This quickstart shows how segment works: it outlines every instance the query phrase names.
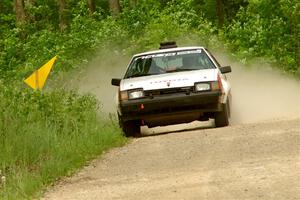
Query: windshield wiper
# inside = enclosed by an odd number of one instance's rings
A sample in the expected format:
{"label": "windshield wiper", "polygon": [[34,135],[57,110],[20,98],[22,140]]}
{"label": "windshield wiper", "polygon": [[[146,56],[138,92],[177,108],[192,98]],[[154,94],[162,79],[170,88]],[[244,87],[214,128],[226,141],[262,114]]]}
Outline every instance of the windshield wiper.
{"label": "windshield wiper", "polygon": [[167,73],[171,72],[175,72],[188,71],[198,70],[200,69],[192,68],[177,68],[173,70],[167,70]]}
{"label": "windshield wiper", "polygon": [[186,71],[199,70],[198,68],[179,68],[178,71]]}
{"label": "windshield wiper", "polygon": [[151,74],[134,74],[127,77],[128,78],[140,77],[145,76],[157,75],[160,73],[155,73]]}

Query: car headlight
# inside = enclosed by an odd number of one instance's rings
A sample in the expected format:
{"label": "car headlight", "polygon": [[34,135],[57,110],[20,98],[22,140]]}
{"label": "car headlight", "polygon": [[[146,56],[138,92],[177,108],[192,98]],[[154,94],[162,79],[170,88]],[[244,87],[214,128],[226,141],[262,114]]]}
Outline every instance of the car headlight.
{"label": "car headlight", "polygon": [[210,84],[211,83],[196,83],[195,86],[195,91],[199,92],[200,91],[207,91],[211,89]]}
{"label": "car headlight", "polygon": [[132,91],[128,91],[128,98],[130,99],[134,99],[143,98],[144,97],[144,93],[143,90],[134,90]]}

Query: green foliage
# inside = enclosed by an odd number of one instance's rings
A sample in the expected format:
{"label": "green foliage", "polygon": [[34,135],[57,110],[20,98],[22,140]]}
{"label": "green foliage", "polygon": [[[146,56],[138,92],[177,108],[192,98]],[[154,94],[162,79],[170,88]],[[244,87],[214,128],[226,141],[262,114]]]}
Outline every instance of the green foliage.
{"label": "green foliage", "polygon": [[104,120],[99,120],[98,111],[98,104],[95,98],[89,95],[83,96],[78,95],[76,91],[55,90],[48,92],[34,92],[27,90],[20,90],[12,87],[8,87],[0,83],[0,168],[2,175],[6,177],[6,184],[0,182],[0,199],[27,199],[33,195],[39,190],[58,178],[69,174],[83,165],[88,160],[95,157],[108,148],[124,144],[125,140],[116,124]]}
{"label": "green foliage", "polygon": [[133,52],[157,47],[157,43],[164,40],[172,40],[187,34],[195,34],[199,36],[202,44],[219,43],[216,39],[219,31],[224,37],[231,49],[243,58],[256,56],[267,57],[278,64],[283,70],[293,73],[299,72],[299,21],[299,4],[296,0],[286,1],[274,1],[270,0],[258,1],[250,1],[238,0],[223,2],[223,8],[226,26],[222,29],[217,29],[214,25],[216,21],[216,1],[198,0],[189,0],[179,1],[173,0],[159,1],[155,0],[147,1],[138,1],[136,6],[132,7],[128,0],[121,1],[123,11],[119,17],[115,19],[109,16],[107,1],[97,1],[96,11],[90,16],[86,0],[77,1],[69,0],[66,8],[68,27],[65,31],[61,32],[58,27],[59,20],[57,2],[52,0],[43,1],[36,0],[34,4],[27,3],[25,7],[30,14],[28,23],[20,27],[16,27],[14,20],[15,16],[12,12],[12,2],[5,1],[0,18],[1,22],[0,39],[0,78],[7,78],[20,80],[53,56],[58,55],[60,59],[55,69],[66,71],[82,64],[88,59],[88,55],[92,55],[94,50],[98,48],[108,48],[112,42],[116,45],[127,48],[129,45]]}
{"label": "green foliage", "polygon": [[272,61],[277,63],[280,68],[287,72],[296,73],[300,73],[299,47],[300,29],[299,21],[300,17],[300,4],[297,0],[283,1],[274,1],[272,0],[258,1],[249,1],[248,7],[239,11],[235,20],[226,30],[225,35],[228,42],[232,47],[234,52],[238,52],[239,55],[243,57],[267,57]]}
{"label": "green foliage", "polygon": [[[193,8],[198,12],[202,13],[203,16],[207,19],[214,24],[218,24],[217,7],[217,1],[215,0],[193,0],[192,3]],[[225,24],[230,24],[235,17],[236,13],[238,12],[241,7],[246,7],[248,4],[248,0],[223,0],[222,3],[222,7],[221,9],[225,19]]]}
{"label": "green foliage", "polygon": [[[198,36],[196,40],[202,40],[198,43],[209,44],[209,39],[206,34],[214,32],[216,29],[207,20],[200,16],[192,6],[193,1],[189,0],[179,1],[172,0],[174,1],[167,1],[163,3],[154,3],[150,6],[148,3],[144,5],[140,3],[138,8],[132,9],[130,7],[125,9],[121,15],[122,15],[118,22],[121,26],[125,26],[124,29],[128,30],[128,35],[131,36],[129,41],[125,42],[127,45],[126,52],[134,53],[152,49],[158,49],[159,43],[163,41],[178,40],[184,36],[188,38],[188,37],[197,35]],[[134,23],[132,23],[136,15],[139,15],[138,20]],[[124,14],[128,17],[123,17]],[[140,15],[137,13],[144,13]]]}

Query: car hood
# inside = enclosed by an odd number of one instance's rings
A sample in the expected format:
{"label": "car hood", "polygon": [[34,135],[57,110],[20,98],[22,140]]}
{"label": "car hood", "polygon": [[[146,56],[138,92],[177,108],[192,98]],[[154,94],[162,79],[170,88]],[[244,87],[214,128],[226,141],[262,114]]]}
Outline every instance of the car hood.
{"label": "car hood", "polygon": [[216,69],[206,69],[204,70],[197,70],[181,72],[175,72],[156,75],[147,76],[139,77],[124,79],[121,81],[120,88],[121,91],[128,90],[136,89],[139,88],[143,88],[143,90],[151,90],[182,87],[192,86],[197,82],[202,82],[215,81],[217,80],[217,76],[218,70]]}

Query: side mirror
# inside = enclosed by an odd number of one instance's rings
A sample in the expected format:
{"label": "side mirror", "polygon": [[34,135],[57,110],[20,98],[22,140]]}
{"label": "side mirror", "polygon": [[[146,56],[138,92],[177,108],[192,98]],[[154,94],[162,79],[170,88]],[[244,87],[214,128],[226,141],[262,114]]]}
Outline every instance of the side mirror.
{"label": "side mirror", "polygon": [[112,78],[114,79],[111,80],[111,84],[115,86],[120,86],[121,79]]}
{"label": "side mirror", "polygon": [[231,66],[223,66],[225,67],[221,67],[220,70],[222,74],[229,73],[232,71],[231,68]]}

